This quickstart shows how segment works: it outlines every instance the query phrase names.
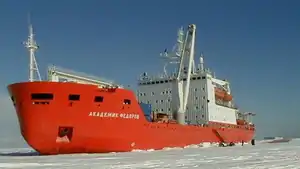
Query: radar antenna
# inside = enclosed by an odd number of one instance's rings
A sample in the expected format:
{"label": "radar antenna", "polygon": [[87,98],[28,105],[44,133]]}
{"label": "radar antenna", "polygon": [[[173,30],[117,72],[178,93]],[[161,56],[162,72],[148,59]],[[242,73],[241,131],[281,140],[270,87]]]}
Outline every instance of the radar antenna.
{"label": "radar antenna", "polygon": [[[35,40],[34,41],[34,36],[32,24],[30,22],[30,14],[28,17],[28,22],[29,34],[28,38],[26,42],[24,42],[25,47],[28,49],[29,53],[30,60],[29,67],[29,80],[30,82],[37,81],[41,81],[41,78],[38,67],[35,57],[35,53],[38,48],[39,48]],[[37,78],[37,79],[35,78],[36,76]]]}

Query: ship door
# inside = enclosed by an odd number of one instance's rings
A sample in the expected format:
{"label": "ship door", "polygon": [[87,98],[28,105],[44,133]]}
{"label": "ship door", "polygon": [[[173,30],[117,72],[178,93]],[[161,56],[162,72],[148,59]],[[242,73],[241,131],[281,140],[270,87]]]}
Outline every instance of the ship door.
{"label": "ship door", "polygon": [[59,127],[58,130],[58,132],[56,140],[57,143],[70,143],[72,141],[73,133],[73,127]]}

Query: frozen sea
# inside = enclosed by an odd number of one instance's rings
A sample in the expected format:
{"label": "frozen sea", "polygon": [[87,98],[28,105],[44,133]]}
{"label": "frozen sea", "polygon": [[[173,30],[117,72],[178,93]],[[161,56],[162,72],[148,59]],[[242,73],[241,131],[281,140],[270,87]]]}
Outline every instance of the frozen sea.
{"label": "frozen sea", "polygon": [[249,145],[230,147],[215,147],[207,144],[202,147],[193,146],[182,149],[179,148],[167,149],[159,151],[135,151],[127,153],[92,154],[61,155],[51,156],[40,156],[32,150],[27,148],[19,149],[0,149],[0,168],[19,168],[26,169],[53,168],[57,169],[64,168],[77,169],[75,168],[86,169],[97,169],[150,169],[169,168],[173,169],[180,168],[222,169],[300,169],[300,139],[296,139],[288,143],[269,144],[257,142],[256,146]]}

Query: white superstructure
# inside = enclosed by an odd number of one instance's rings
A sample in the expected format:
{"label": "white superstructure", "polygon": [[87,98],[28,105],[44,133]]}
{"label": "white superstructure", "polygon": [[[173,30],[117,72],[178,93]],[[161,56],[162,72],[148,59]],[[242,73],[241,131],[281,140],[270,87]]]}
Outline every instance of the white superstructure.
{"label": "white superstructure", "polygon": [[[169,54],[166,49],[162,57],[169,59],[164,68],[164,74],[157,76],[150,76],[145,72],[140,76],[138,86],[138,91],[137,93],[139,102],[151,104],[153,112],[160,112],[167,113],[181,123],[179,118],[182,114],[186,123],[193,124],[206,124],[209,122],[216,122],[232,124],[237,124],[237,119],[245,119],[243,113],[241,113],[235,107],[231,96],[230,85],[228,81],[216,78],[209,69],[204,69],[204,59],[201,53],[199,64],[195,66],[194,56],[195,36],[196,25],[190,24],[185,36],[182,27],[178,32],[178,36],[176,48],[172,50],[175,52]],[[175,64],[178,70],[169,75],[167,72],[166,68],[168,64]]]}

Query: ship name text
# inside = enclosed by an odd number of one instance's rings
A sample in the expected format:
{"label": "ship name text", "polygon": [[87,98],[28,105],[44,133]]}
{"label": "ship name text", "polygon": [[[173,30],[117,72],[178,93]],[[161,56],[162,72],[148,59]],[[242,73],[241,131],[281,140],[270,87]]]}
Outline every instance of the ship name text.
{"label": "ship name text", "polygon": [[131,119],[139,119],[139,114],[131,113],[121,113],[105,112],[91,112],[90,111],[89,116],[97,117],[106,118],[116,118]]}

